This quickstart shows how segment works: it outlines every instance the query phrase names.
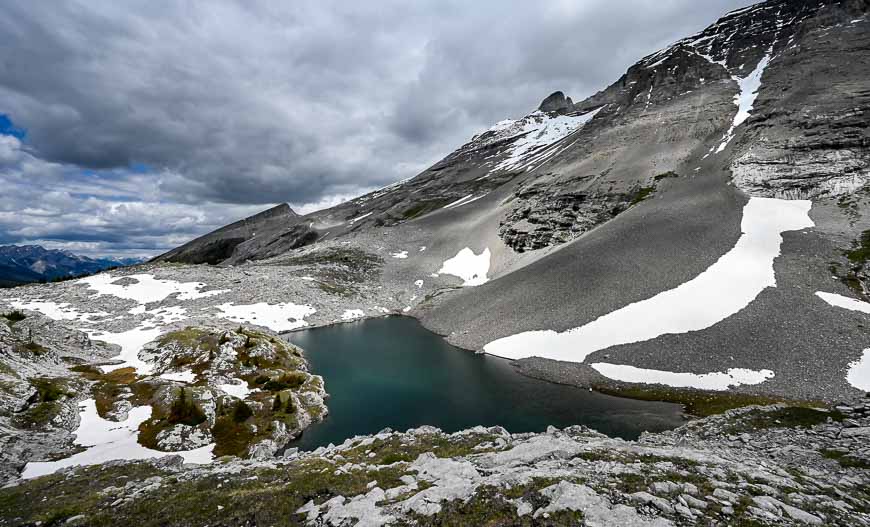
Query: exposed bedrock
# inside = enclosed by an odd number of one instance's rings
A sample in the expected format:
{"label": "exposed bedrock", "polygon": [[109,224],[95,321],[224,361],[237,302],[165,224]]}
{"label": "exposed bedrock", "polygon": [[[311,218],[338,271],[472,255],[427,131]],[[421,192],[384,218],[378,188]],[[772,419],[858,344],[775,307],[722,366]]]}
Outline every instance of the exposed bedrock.
{"label": "exposed bedrock", "polygon": [[789,45],[779,49],[764,74],[755,109],[737,146],[731,167],[735,185],[752,195],[798,199],[812,199],[851,194],[870,182],[870,68],[870,34],[866,18],[867,2],[859,1],[830,6],[805,23]]}

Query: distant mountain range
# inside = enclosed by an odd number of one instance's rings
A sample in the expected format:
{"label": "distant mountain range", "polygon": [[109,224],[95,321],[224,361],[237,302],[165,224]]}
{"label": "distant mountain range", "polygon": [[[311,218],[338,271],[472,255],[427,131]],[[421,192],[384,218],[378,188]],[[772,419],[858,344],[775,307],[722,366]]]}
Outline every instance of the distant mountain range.
{"label": "distant mountain range", "polygon": [[69,278],[95,273],[110,268],[133,265],[144,261],[137,258],[100,258],[96,259],[74,254],[68,251],[46,249],[37,245],[28,245],[22,246],[9,245],[0,247],[0,287],[11,287],[23,284]]}

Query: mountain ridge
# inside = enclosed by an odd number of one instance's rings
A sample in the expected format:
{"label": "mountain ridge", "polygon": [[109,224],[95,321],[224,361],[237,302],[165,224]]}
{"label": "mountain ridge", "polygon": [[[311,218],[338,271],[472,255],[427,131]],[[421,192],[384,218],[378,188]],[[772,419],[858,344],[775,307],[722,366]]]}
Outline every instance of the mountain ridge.
{"label": "mountain ridge", "polygon": [[70,251],[62,250],[46,249],[39,245],[5,245],[0,247],[0,286],[7,287],[28,283],[78,277],[112,268],[134,265],[143,262],[141,258],[92,258],[75,254]]}

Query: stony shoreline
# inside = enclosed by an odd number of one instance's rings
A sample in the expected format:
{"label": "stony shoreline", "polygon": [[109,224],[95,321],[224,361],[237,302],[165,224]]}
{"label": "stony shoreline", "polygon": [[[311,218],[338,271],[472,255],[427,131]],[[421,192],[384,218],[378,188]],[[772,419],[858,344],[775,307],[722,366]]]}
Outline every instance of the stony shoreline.
{"label": "stony shoreline", "polygon": [[0,525],[40,525],[64,522],[71,525],[113,525],[131,521],[138,525],[406,525],[417,524],[470,525],[485,521],[490,525],[743,525],[870,525],[870,449],[870,398],[831,410],[817,410],[780,405],[744,408],[690,422],[674,431],[645,435],[635,442],[610,438],[580,426],[534,434],[511,434],[501,429],[480,427],[448,435],[429,426],[401,433],[388,430],[310,452],[287,451],[282,458],[247,460],[227,458],[211,465],[184,465],[179,456],[144,462],[113,462],[96,467],[72,468],[36,480],[13,483],[0,490]]}

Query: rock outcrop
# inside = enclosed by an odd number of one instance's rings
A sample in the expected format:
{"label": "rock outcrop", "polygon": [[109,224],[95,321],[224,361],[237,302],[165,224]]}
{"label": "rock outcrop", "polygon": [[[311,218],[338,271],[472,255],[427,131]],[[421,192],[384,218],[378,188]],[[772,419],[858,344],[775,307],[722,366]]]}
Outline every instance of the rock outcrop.
{"label": "rock outcrop", "polygon": [[[688,424],[671,432],[646,435],[634,443],[613,439],[581,426],[516,435],[499,428],[479,427],[451,434],[427,426],[401,433],[386,430],[306,453],[288,449],[283,458],[228,462],[211,466],[181,465],[180,458],[136,463],[115,463],[96,469],[67,469],[61,474],[0,489],[0,500],[10,505],[0,512],[0,522],[24,524],[65,513],[70,524],[115,523],[178,525],[220,524],[349,525],[551,525],[556,526],[785,525],[870,526],[870,450],[870,403],[859,401],[831,410],[778,406],[744,408]],[[77,503],[73,513],[65,506]],[[36,492],[43,500],[29,499]]]}

